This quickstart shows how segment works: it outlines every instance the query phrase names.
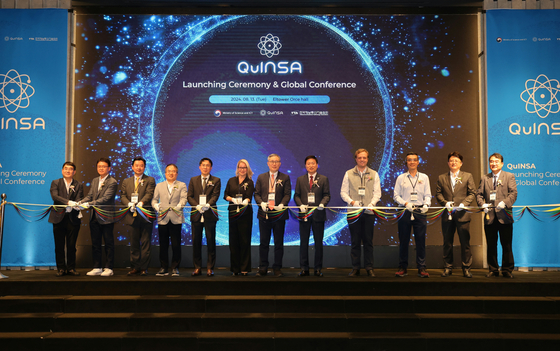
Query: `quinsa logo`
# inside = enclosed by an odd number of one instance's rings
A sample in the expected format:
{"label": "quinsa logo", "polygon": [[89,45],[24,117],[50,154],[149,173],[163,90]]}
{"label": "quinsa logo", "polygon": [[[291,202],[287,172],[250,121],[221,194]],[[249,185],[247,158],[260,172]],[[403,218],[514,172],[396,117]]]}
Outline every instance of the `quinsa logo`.
{"label": "quinsa logo", "polygon": [[554,79],[549,79],[546,75],[542,74],[535,79],[530,79],[525,82],[525,90],[520,94],[520,98],[526,103],[526,111],[529,113],[536,113],[541,118],[546,118],[551,113],[558,113],[560,110],[560,102],[557,95],[560,90],[560,84],[558,80]]}
{"label": "quinsa logo", "polygon": [[278,37],[273,35],[269,33],[265,36],[261,36],[260,41],[257,45],[260,51],[261,55],[266,56],[269,58],[279,54],[279,50],[283,47]]}
{"label": "quinsa logo", "polygon": [[16,112],[19,108],[27,108],[30,104],[29,98],[34,95],[35,89],[30,85],[31,81],[29,75],[20,75],[16,70],[12,69],[5,74],[0,74],[0,79],[4,79],[0,83],[0,97],[1,101],[0,108],[5,108],[8,112],[12,113]]}

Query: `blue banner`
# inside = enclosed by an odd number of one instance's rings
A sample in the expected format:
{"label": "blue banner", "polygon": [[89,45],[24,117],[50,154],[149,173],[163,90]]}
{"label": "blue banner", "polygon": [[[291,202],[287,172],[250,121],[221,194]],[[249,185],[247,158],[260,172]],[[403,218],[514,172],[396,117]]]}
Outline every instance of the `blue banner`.
{"label": "blue banner", "polygon": [[518,188],[518,198],[515,205],[525,205],[536,211],[538,220],[525,215],[522,220],[514,224],[513,249],[516,267],[560,267],[560,223],[552,221],[550,214],[543,211],[552,207],[543,208],[535,205],[560,203],[560,165],[556,148],[560,140],[560,82],[560,66],[557,61],[560,56],[560,10],[489,10],[487,14],[488,141],[488,153],[500,152],[504,157],[504,169],[515,174]]}
{"label": "blue banner", "polygon": [[[6,193],[7,201],[52,204],[49,190],[52,179],[61,178],[61,168],[65,160],[67,92],[68,24],[68,11],[63,9],[17,10],[0,10],[0,107],[0,193]],[[23,221],[12,206],[8,206],[5,221],[1,266],[55,266],[52,224],[46,221],[32,222]],[[35,210],[39,209],[34,206],[29,208]]]}

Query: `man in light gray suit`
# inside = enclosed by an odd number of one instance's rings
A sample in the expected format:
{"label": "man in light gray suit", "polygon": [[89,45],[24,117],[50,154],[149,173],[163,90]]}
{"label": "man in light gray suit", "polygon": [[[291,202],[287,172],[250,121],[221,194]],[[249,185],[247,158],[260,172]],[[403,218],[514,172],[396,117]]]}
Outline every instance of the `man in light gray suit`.
{"label": "man in light gray suit", "polygon": [[[158,229],[160,246],[160,257],[161,270],[155,276],[165,276],[169,274],[169,267],[172,271],[172,276],[179,276],[179,272],[178,268],[181,261],[181,230],[184,219],[183,213],[183,209],[187,201],[187,187],[185,183],[177,180],[178,172],[178,167],[174,164],[168,164],[165,170],[166,181],[157,184],[152,201],[152,206],[158,214]],[[172,246],[172,257],[171,266],[169,266],[168,251],[170,237]],[[159,217],[160,213],[163,217]]]}
{"label": "man in light gray suit", "polygon": [[502,170],[503,164],[503,156],[498,153],[493,153],[489,159],[490,167],[492,172],[483,176],[481,180],[477,193],[477,201],[479,206],[484,208],[484,226],[487,244],[487,259],[489,268],[489,272],[485,277],[499,276],[499,269],[497,257],[497,249],[498,233],[503,252],[502,257],[502,275],[507,278],[513,278],[514,260],[512,249],[513,224],[514,220],[511,214],[505,211],[511,209],[517,198],[517,190],[515,176],[511,173]]}
{"label": "man in light gray suit", "polygon": [[[109,173],[111,169],[111,161],[106,158],[100,158],[97,162],[97,170],[99,177],[93,178],[88,195],[79,203],[85,208],[92,206],[100,206],[101,211],[106,211],[103,215],[97,214],[93,208],[90,213],[90,229],[92,246],[93,270],[87,273],[88,276],[112,276],[114,264],[114,236],[113,232],[114,224],[114,214],[115,197],[118,186],[117,181]],[[105,240],[105,246],[106,260],[105,269],[101,269],[102,263],[102,241]]]}
{"label": "man in light gray suit", "polygon": [[439,204],[446,207],[449,212],[444,213],[441,219],[443,239],[443,256],[445,269],[441,277],[447,277],[452,274],[453,260],[453,244],[455,232],[457,230],[461,246],[461,257],[463,276],[468,278],[472,278],[472,274],[470,270],[472,262],[472,255],[470,247],[470,234],[469,229],[471,217],[470,213],[463,209],[469,206],[475,200],[476,192],[475,184],[471,173],[461,171],[463,157],[459,152],[455,151],[448,154],[448,160],[449,172],[439,175],[436,188],[436,198]]}

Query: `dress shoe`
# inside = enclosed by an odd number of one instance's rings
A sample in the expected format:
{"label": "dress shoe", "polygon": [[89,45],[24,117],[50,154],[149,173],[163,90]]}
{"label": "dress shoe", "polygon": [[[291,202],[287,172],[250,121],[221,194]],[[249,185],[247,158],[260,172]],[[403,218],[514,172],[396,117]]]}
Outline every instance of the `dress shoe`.
{"label": "dress shoe", "polygon": [[323,277],[323,274],[320,269],[319,270],[315,270],[314,273],[314,275],[319,277]]}
{"label": "dress shoe", "polygon": [[248,272],[242,272],[241,275],[244,276],[248,276]]}
{"label": "dress shoe", "polygon": [[488,278],[490,278],[496,276],[496,277],[499,276],[499,272],[490,272],[488,273],[487,273],[485,277]]}
{"label": "dress shoe", "polygon": [[57,277],[61,277],[65,275],[66,275],[66,271],[62,269],[61,269],[59,270],[58,270],[56,275]]}
{"label": "dress shoe", "polygon": [[505,271],[507,272],[502,272],[503,277],[506,278],[514,278],[513,274],[510,272],[509,272]]}
{"label": "dress shoe", "polygon": [[198,276],[202,274],[201,271],[201,269],[200,268],[196,268],[191,274],[191,276]]}
{"label": "dress shoe", "polygon": [[69,270],[66,274],[72,276],[79,276],[80,274],[80,273],[73,269]]}
{"label": "dress shoe", "polygon": [[353,269],[349,274],[350,277],[359,276],[360,274],[360,270],[358,269]]}
{"label": "dress shoe", "polygon": [[463,268],[463,276],[467,278],[472,278],[472,273],[470,272],[470,268]]}
{"label": "dress shoe", "polygon": [[407,270],[406,268],[399,267],[398,271],[395,274],[396,277],[401,277],[401,278],[408,275]]}
{"label": "dress shoe", "polygon": [[276,278],[283,277],[284,275],[280,269],[275,270],[273,271],[274,275]]}
{"label": "dress shoe", "polygon": [[101,274],[99,275],[104,276],[113,276],[114,274],[113,270],[108,268],[105,268]]}
{"label": "dress shoe", "polygon": [[429,278],[429,274],[426,270],[425,268],[422,268],[418,269],[418,276],[422,278]]}
{"label": "dress shoe", "polygon": [[214,274],[213,270],[208,269],[206,275],[208,276],[206,277],[210,277],[214,276]]}
{"label": "dress shoe", "polygon": [[367,276],[371,277],[375,277],[375,275],[373,269],[368,269],[370,270],[366,270],[367,274]]}
{"label": "dress shoe", "polygon": [[148,274],[148,270],[142,270],[140,274],[140,276],[147,276]]}
{"label": "dress shoe", "polygon": [[103,272],[104,271],[100,268],[95,268],[93,269],[87,273],[85,274],[88,276],[100,276]]}
{"label": "dress shoe", "polygon": [[448,268],[445,268],[443,273],[440,275],[443,277],[447,277],[452,275],[452,269]]}
{"label": "dress shoe", "polygon": [[140,270],[133,268],[135,269],[133,269],[126,274],[129,276],[131,276],[140,274],[141,272]]}
{"label": "dress shoe", "polygon": [[231,272],[233,273],[230,275],[234,276],[238,276],[240,273]]}
{"label": "dress shoe", "polygon": [[256,276],[260,277],[265,276],[266,276],[268,272],[266,271],[268,270],[260,270],[260,268],[256,274]]}
{"label": "dress shoe", "polygon": [[303,270],[297,275],[300,277],[307,276],[311,275],[309,273],[309,270]]}
{"label": "dress shoe", "polygon": [[176,277],[180,276],[180,274],[178,268],[173,268],[172,271],[172,277]]}
{"label": "dress shoe", "polygon": [[169,274],[167,269],[163,268],[161,268],[158,272],[157,274],[156,272],[156,276],[167,276]]}

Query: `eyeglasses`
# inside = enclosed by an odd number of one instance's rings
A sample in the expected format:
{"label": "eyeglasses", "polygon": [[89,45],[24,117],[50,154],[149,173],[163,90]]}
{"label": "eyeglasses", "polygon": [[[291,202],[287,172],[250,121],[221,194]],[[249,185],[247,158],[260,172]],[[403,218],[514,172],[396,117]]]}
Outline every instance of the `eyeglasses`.
{"label": "eyeglasses", "polygon": [[238,167],[238,169],[247,169],[247,167]]}
{"label": "eyeglasses", "polygon": [[170,170],[165,172],[165,173],[170,174],[174,174],[178,172],[175,170]]}
{"label": "eyeglasses", "polygon": [[279,161],[267,161],[272,164],[278,164],[282,162]]}

